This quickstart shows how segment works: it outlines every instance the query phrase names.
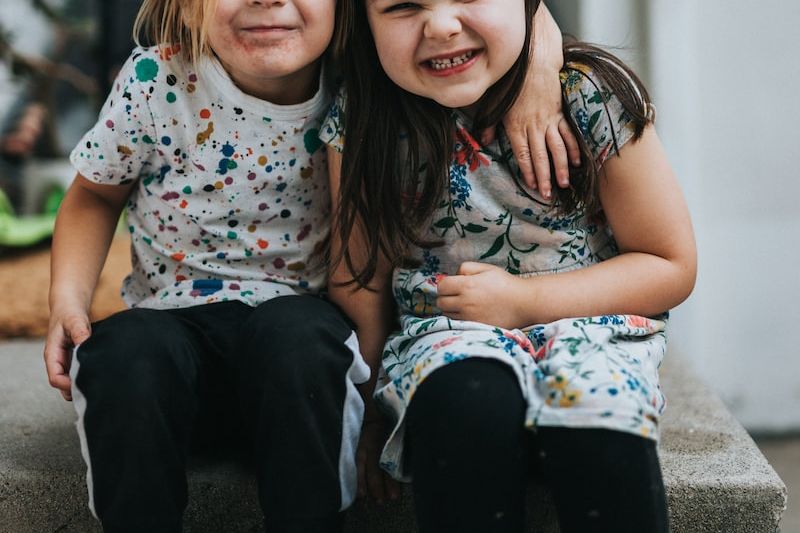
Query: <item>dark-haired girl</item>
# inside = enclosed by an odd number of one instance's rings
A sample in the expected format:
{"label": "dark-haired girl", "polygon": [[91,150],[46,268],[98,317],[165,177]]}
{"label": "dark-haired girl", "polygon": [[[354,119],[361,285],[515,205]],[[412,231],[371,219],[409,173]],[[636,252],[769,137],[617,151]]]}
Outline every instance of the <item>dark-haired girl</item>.
{"label": "dark-haired girl", "polygon": [[[332,296],[354,320],[365,357],[375,359],[395,307],[401,323],[382,348],[382,378],[373,396],[377,408],[388,414],[393,428],[380,457],[380,466],[398,480],[411,480],[421,532],[522,531],[527,477],[534,470],[552,491],[562,532],[631,531],[664,532],[668,530],[664,489],[655,447],[664,404],[657,371],[665,351],[666,311],[688,297],[695,281],[696,253],[690,219],[682,194],[656,135],[649,96],[637,77],[614,57],[586,44],[565,45],[566,66],[561,77],[565,110],[581,145],[583,166],[573,172],[570,189],[558,190],[551,201],[524,184],[505,137],[483,145],[475,133],[505,114],[517,97],[527,69],[532,19],[538,0],[340,0],[340,52],[345,59],[345,91],[327,121],[330,173],[337,208],[334,251],[340,259],[332,275]],[[380,434],[376,407],[369,406],[361,444],[364,484],[379,495],[383,488],[370,460]]]}

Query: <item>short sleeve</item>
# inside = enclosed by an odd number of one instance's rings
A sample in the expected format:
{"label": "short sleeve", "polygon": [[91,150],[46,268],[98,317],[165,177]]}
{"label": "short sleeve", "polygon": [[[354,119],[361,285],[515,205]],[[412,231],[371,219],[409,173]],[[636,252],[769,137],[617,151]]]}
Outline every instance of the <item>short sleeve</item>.
{"label": "short sleeve", "polygon": [[338,92],[322,125],[319,136],[320,140],[337,151],[342,152],[344,148],[344,112],[346,96],[343,87]]}
{"label": "short sleeve", "polygon": [[101,111],[97,122],[84,136],[70,155],[70,161],[78,172],[91,181],[102,184],[122,185],[135,181],[154,160],[157,154],[156,145],[157,141],[156,130],[149,104],[149,100],[155,90],[157,76],[163,65],[153,52],[140,49],[135,50],[123,66]]}
{"label": "short sleeve", "polygon": [[586,65],[570,63],[561,71],[561,83],[568,106],[568,111],[577,125],[580,133],[592,151],[598,166],[602,165],[610,155],[623,147],[635,134],[635,125],[619,100]]}

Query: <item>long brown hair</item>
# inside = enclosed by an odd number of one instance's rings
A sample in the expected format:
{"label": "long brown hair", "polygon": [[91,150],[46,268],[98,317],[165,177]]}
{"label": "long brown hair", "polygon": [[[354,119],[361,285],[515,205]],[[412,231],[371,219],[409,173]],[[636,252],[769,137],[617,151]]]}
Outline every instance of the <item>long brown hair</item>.
{"label": "long brown hair", "polygon": [[[334,262],[344,261],[357,284],[364,288],[375,275],[381,253],[395,266],[402,263],[410,246],[430,247],[436,244],[424,239],[426,225],[449,188],[449,167],[454,138],[452,112],[432,100],[409,93],[392,82],[381,67],[366,16],[365,0],[338,0],[334,50],[343,74],[346,97],[343,121],[345,137],[338,207],[334,226],[342,243],[341,257],[333,257]],[[639,139],[648,121],[648,94],[635,74],[612,55],[586,43],[570,42],[564,46],[565,61],[583,64],[597,75],[611,92],[619,98],[635,125],[635,138]],[[530,46],[524,46],[519,57],[507,74],[486,92],[475,115],[473,129],[477,131],[499,122],[512,106],[524,82],[530,58]],[[581,148],[583,166],[570,172],[571,190],[558,190],[555,209],[565,212],[584,207],[588,212],[600,211],[596,192],[598,173],[591,150],[580,134],[576,134]],[[348,244],[357,223],[364,238],[366,263],[356,267]],[[541,0],[525,0],[526,42],[531,43],[534,15]],[[577,124],[569,117],[572,130],[579,133]]]}

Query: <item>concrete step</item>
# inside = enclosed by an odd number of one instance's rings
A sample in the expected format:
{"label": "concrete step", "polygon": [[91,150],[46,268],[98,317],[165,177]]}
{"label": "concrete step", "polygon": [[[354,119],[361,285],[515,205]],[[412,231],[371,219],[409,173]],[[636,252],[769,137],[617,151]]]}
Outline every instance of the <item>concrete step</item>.
{"label": "concrete step", "polygon": [[[670,402],[662,426],[660,453],[669,502],[671,524],[673,532],[776,533],[786,503],[787,489],[739,423],[729,413],[718,398],[693,377],[679,361],[669,361],[663,373],[663,385]],[[85,472],[74,427],[75,412],[46,382],[41,355],[43,346],[41,341],[0,342],[0,533],[93,533],[101,530],[88,511]],[[201,533],[238,533],[262,531],[253,478],[235,464],[195,464],[189,472],[190,500],[184,531]],[[347,533],[408,533],[416,531],[409,489],[400,501],[381,509],[358,504],[348,514]],[[535,484],[530,487],[528,498],[532,531],[551,533],[558,532],[554,508],[546,490]]]}

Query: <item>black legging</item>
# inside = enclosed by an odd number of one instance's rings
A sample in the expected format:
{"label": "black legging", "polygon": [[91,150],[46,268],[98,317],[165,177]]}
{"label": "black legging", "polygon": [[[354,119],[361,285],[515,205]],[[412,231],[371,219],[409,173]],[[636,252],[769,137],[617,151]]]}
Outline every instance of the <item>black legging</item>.
{"label": "black legging", "polygon": [[539,428],[533,433],[524,429],[525,403],[512,370],[497,362],[484,359],[471,359],[451,364],[432,373],[417,391],[408,410],[406,442],[420,533],[521,532],[524,526],[525,495],[529,471],[536,469],[552,492],[562,533],[581,532],[669,532],[664,488],[654,442],[631,434],[603,429]]}

